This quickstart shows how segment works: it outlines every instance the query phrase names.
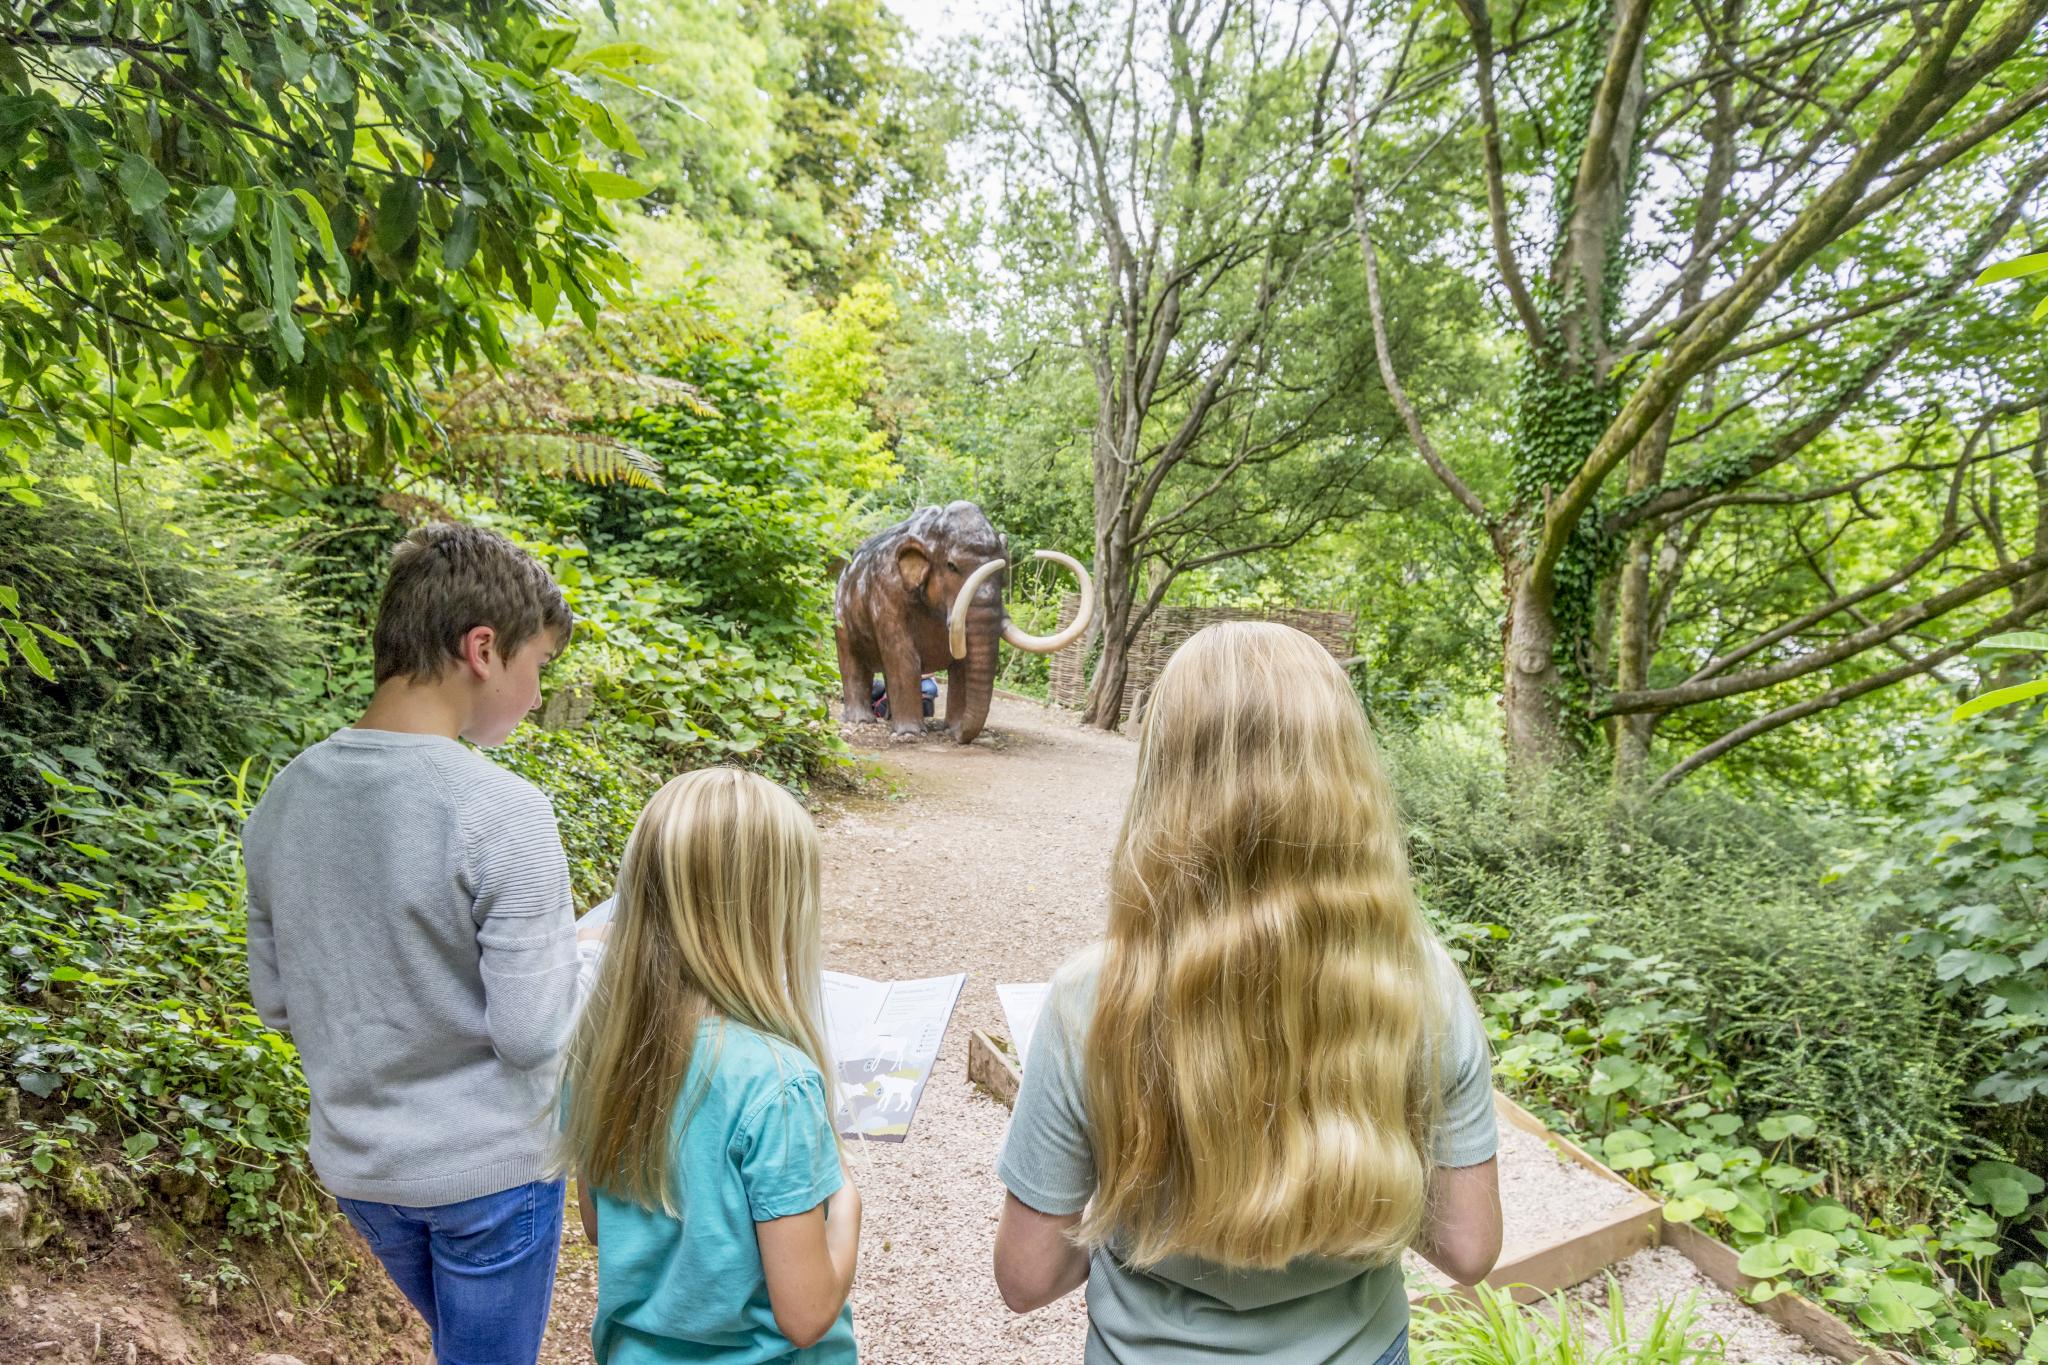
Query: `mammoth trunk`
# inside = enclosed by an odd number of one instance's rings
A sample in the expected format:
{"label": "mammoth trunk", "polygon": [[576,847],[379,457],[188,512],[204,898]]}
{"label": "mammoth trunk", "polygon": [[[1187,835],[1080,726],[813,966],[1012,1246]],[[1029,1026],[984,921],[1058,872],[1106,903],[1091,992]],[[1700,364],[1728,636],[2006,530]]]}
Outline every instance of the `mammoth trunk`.
{"label": "mammoth trunk", "polygon": [[949,684],[947,721],[959,743],[970,743],[979,735],[988,716],[997,666],[1004,613],[1000,604],[977,603],[971,606],[967,615],[967,646],[965,654],[955,666],[954,678],[965,678],[960,697],[954,697]]}

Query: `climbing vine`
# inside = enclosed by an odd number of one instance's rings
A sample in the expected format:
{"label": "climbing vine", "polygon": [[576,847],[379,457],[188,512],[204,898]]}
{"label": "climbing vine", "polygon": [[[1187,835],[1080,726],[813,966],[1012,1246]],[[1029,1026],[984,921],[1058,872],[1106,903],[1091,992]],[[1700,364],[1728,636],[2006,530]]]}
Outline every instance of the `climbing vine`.
{"label": "climbing vine", "polygon": [[[1524,357],[1516,393],[1517,433],[1510,475],[1518,558],[1525,566],[1533,556],[1546,505],[1576,475],[1618,411],[1618,385],[1583,353],[1592,343],[1584,338],[1577,354],[1565,341],[1566,323],[1575,312],[1591,324],[1578,271],[1560,267],[1539,291],[1538,310],[1544,336]],[[1574,742],[1583,743],[1592,733],[1585,717],[1595,687],[1587,645],[1595,632],[1599,584],[1614,562],[1616,546],[1594,516],[1575,525],[1554,569],[1552,609],[1556,630],[1552,654],[1559,673],[1558,719]],[[1569,234],[1576,203],[1576,181],[1611,40],[1612,4],[1603,2],[1587,9],[1579,27],[1563,124],[1569,133],[1558,150],[1554,260],[1566,262],[1570,254]],[[1598,321],[1604,329],[1620,298],[1627,270],[1620,225],[1627,215],[1616,214],[1605,253]],[[1636,178],[1640,155],[1632,145],[1622,191],[1626,202]]]}

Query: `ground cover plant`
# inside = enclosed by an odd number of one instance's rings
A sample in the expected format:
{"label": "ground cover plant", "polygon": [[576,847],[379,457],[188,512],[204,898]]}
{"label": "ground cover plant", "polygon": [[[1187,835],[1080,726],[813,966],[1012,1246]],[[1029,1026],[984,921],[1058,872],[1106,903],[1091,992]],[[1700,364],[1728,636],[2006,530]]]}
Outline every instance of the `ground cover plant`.
{"label": "ground cover plant", "polygon": [[[1997,1054],[1978,1040],[1985,1030],[1955,1006],[1962,974],[1925,945],[1952,894],[1954,789],[1934,787],[1927,807],[1885,820],[1878,834],[1797,812],[1701,797],[1634,809],[1578,787],[1510,798],[1488,754],[1410,738],[1393,746],[1425,902],[1464,955],[1495,1042],[1501,1085],[1665,1202],[1667,1219],[1695,1222],[1737,1248],[1761,1298],[1794,1288],[1833,1307],[1869,1334],[1931,1357],[1962,1359],[2048,1350],[2041,1322],[2043,1183],[2037,1174],[2039,1109],[2030,1102],[1986,1104],[1978,1089]],[[1854,837],[1883,863],[1866,875],[1837,866],[1833,840]],[[1949,735],[1964,758],[2011,749],[2009,735]]]}
{"label": "ground cover plant", "polygon": [[1472,1305],[1438,1304],[1416,1308],[1410,1324],[1412,1358],[1424,1365],[1715,1365],[1729,1358],[1723,1342],[1695,1328],[1696,1301],[1688,1300],[1660,1305],[1648,1322],[1630,1320],[1614,1276],[1608,1275],[1606,1308],[1599,1316],[1604,1338],[1598,1346],[1590,1342],[1584,1326],[1586,1311],[1565,1295],[1552,1296],[1539,1306],[1518,1304],[1506,1291],[1476,1286]]}

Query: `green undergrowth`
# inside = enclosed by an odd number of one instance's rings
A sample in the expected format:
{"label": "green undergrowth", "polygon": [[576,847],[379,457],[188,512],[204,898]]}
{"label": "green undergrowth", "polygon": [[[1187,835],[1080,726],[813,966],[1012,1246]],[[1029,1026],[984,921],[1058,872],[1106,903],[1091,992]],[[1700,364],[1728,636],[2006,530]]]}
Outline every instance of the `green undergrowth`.
{"label": "green undergrowth", "polygon": [[1417,880],[1433,918],[1466,962],[1496,1047],[1499,1084],[1664,1201],[1668,1219],[1693,1222],[1737,1248],[1758,1300],[1795,1290],[1821,1300],[1876,1339],[1933,1360],[2048,1358],[2040,1178],[2013,1160],[2012,1121],[1972,1094],[1971,1026],[1925,954],[1913,955],[1896,918],[1863,882],[1826,875],[1842,830],[1796,811],[1681,794],[1641,811],[1568,786],[1509,799],[1488,756],[1399,739],[1391,747],[1411,826]]}
{"label": "green undergrowth", "polygon": [[[1697,1301],[1693,1298],[1661,1304],[1647,1317],[1630,1318],[1613,1275],[1608,1275],[1606,1307],[1595,1313],[1560,1293],[1537,1305],[1518,1304],[1508,1293],[1481,1285],[1474,1288],[1475,1301],[1469,1306],[1417,1306],[1410,1315],[1411,1357],[1420,1365],[1718,1365],[1729,1358],[1726,1344],[1696,1327]],[[1589,1313],[1599,1325],[1597,1337],[1586,1330]]]}
{"label": "green undergrowth", "polygon": [[325,1221],[305,1158],[307,1093],[292,1044],[261,1024],[248,998],[239,826],[253,797],[244,773],[212,782],[172,777],[132,798],[88,764],[41,770],[54,795],[48,814],[37,831],[16,831],[0,844],[0,1039],[19,1110],[0,1140],[0,1175],[62,1202],[83,1182],[124,1180],[182,1206],[196,1225],[219,1220],[236,1236],[318,1231]]}

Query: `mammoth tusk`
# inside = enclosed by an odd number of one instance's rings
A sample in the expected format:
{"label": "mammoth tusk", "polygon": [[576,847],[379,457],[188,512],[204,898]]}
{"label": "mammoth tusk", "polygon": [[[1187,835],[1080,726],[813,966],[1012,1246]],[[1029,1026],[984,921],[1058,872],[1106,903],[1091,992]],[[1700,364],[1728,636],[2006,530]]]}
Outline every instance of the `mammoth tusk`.
{"label": "mammoth tusk", "polygon": [[967,651],[966,620],[971,600],[983,582],[989,577],[1007,567],[1007,560],[998,559],[985,562],[973,571],[956,594],[953,607],[948,619],[948,638],[951,657],[956,660],[965,659]]}
{"label": "mammoth tusk", "polygon": [[1080,604],[1074,620],[1064,629],[1050,636],[1037,636],[1026,633],[1006,618],[1003,629],[1003,639],[1013,647],[1034,653],[1048,654],[1068,646],[1081,637],[1090,624],[1094,606],[1094,588],[1090,576],[1080,563],[1067,555],[1049,550],[1038,550],[1034,558],[1052,561],[1069,569],[1078,578],[1080,590]]}

